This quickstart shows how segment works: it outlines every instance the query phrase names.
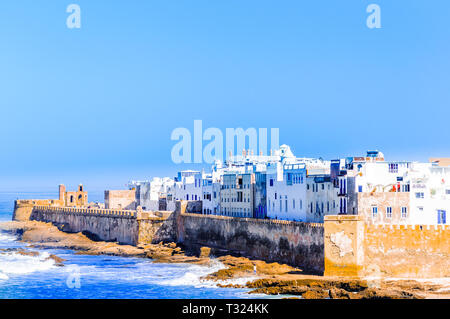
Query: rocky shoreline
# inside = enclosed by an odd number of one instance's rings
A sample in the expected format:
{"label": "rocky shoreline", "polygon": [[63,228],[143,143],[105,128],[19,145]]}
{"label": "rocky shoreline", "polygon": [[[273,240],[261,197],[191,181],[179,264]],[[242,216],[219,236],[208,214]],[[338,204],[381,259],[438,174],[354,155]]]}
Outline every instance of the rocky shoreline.
{"label": "rocky shoreline", "polygon": [[[214,261],[218,261],[226,267],[204,277],[204,280],[216,281],[218,286],[222,287],[247,288],[251,289],[250,294],[287,295],[304,299],[365,299],[380,298],[397,299],[450,298],[450,282],[439,283],[411,280],[377,280],[332,278],[304,274],[301,269],[278,263],[268,263],[258,260],[251,260],[244,257],[222,256],[214,259],[210,258],[211,249],[203,247],[197,256],[188,255],[182,248],[173,243],[166,243],[143,245],[137,247],[109,242],[94,241],[81,233],[66,233],[61,231],[53,224],[34,221],[19,222],[13,221],[0,223],[0,231],[18,235],[21,241],[28,243],[37,248],[55,248],[76,250],[77,254],[106,255],[149,258],[158,263],[188,263],[208,266]],[[62,266],[64,261],[56,256],[50,255],[57,265]],[[34,252],[16,248],[16,253],[27,254],[34,254]],[[237,284],[233,283],[237,278],[244,282],[246,278],[253,278],[245,284]]]}

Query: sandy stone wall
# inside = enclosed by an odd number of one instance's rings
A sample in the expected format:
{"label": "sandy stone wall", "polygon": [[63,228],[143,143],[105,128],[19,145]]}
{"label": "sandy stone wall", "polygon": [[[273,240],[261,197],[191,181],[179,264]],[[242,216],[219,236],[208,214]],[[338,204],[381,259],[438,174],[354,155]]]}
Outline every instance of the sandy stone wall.
{"label": "sandy stone wall", "polygon": [[[406,222],[408,219],[410,208],[410,192],[376,192],[374,193],[357,193],[358,207],[358,214],[363,216],[365,222],[369,224],[374,223],[397,224]],[[407,211],[407,215],[406,218],[402,218],[401,211],[402,207],[406,207]],[[386,208],[391,207],[392,211],[392,215],[389,219],[386,215]],[[372,207],[376,206],[378,210],[378,213],[375,218],[372,214]]]}
{"label": "sandy stone wall", "polygon": [[222,249],[238,254],[271,262],[279,262],[297,266],[308,272],[315,273],[322,273],[324,262],[323,239],[323,225],[319,224],[269,220],[260,220],[220,216],[183,213],[179,216],[177,240],[190,247],[208,246],[218,250]]}
{"label": "sandy stone wall", "polygon": [[149,213],[138,213],[137,221],[138,223],[138,244],[150,244],[148,243],[156,244],[160,242],[172,242],[176,241],[175,213],[171,212],[163,211],[165,212],[157,212]]}
{"label": "sandy stone wall", "polygon": [[433,226],[407,225],[381,225],[365,224],[363,216],[349,216],[341,215],[337,216],[325,216],[325,236],[324,240],[325,250],[325,276],[350,276],[431,278],[444,277],[450,277],[450,227],[446,225]]}
{"label": "sandy stone wall", "polygon": [[329,215],[324,217],[324,245],[325,257],[324,259],[325,275],[330,276],[342,276],[346,277],[359,276],[363,275],[364,263],[364,251],[363,247],[364,227],[363,217],[356,215]]}
{"label": "sandy stone wall", "polygon": [[105,209],[113,209],[136,210],[136,192],[133,188],[133,190],[109,190],[105,191]]}
{"label": "sandy stone wall", "polygon": [[34,206],[44,206],[49,207],[51,206],[60,207],[64,205],[64,202],[57,200],[44,200],[38,199],[40,200],[16,200],[15,203],[13,215],[13,220],[20,221],[25,221],[29,220]]}
{"label": "sandy stone wall", "polygon": [[367,225],[365,229],[364,244],[364,254],[365,274],[370,276],[407,277],[417,278],[422,277],[450,277],[450,227],[441,225],[437,226],[422,226],[416,225],[412,226],[398,225]]}
{"label": "sandy stone wall", "polygon": [[136,245],[138,240],[138,223],[134,212],[130,211],[116,211],[96,209],[76,208],[56,208],[52,207],[36,206],[33,210],[29,219],[46,222],[51,222],[57,226],[63,231],[76,233],[83,232],[88,235],[97,240],[118,242],[122,244],[127,244]]}

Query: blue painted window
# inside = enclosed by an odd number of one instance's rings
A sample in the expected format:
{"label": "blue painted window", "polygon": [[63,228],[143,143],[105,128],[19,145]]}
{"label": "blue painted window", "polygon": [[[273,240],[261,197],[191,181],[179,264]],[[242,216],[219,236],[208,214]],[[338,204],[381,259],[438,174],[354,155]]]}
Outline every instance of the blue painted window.
{"label": "blue painted window", "polygon": [[444,210],[438,210],[438,224],[446,224],[446,211]]}
{"label": "blue painted window", "polygon": [[372,217],[375,218],[377,216],[378,212],[378,207],[374,206],[372,208]]}

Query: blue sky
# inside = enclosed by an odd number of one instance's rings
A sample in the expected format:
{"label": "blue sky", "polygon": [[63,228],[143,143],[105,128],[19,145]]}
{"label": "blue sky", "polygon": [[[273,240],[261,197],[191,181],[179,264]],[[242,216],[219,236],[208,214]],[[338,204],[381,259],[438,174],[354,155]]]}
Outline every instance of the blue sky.
{"label": "blue sky", "polygon": [[[194,119],[202,119],[204,127],[280,128],[280,143],[290,144],[296,155],[329,158],[363,154],[367,149],[381,149],[388,159],[426,160],[432,156],[450,156],[449,120],[450,35],[449,20],[450,2],[417,0],[374,1],[252,1],[223,0],[157,1],[16,0],[0,2],[0,190],[48,190],[63,182],[73,187],[81,181],[89,189],[122,188],[130,178],[139,179],[160,175],[174,176],[177,170],[197,167],[172,164],[170,134],[177,126],[192,129]],[[381,6],[382,29],[368,29],[366,8],[371,2]],[[68,29],[66,8],[71,2],[81,6],[81,29]]]}

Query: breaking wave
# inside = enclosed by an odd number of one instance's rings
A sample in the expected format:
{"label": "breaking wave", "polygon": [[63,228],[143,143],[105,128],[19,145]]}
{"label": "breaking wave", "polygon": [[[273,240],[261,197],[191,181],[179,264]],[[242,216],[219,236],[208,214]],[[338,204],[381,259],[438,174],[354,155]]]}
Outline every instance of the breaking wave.
{"label": "breaking wave", "polygon": [[16,240],[16,236],[10,235],[11,234],[1,233],[0,231],[0,243],[3,242],[12,242]]}
{"label": "breaking wave", "polygon": [[171,279],[161,281],[157,284],[168,286],[193,286],[196,288],[215,288],[218,282],[207,280],[202,279],[202,277],[220,270],[226,268],[223,264],[217,261],[213,260],[211,266],[190,265],[186,267],[183,267],[180,269],[184,274],[178,277]]}
{"label": "breaking wave", "polygon": [[38,271],[43,271],[51,269],[56,267],[54,260],[48,258],[50,256],[46,251],[36,256],[21,255],[21,254],[14,252],[5,252],[0,254],[0,279],[3,280],[9,279],[10,275],[14,275],[27,274],[32,273]]}
{"label": "breaking wave", "polygon": [[185,273],[179,277],[173,279],[165,280],[159,282],[160,285],[173,286],[192,286],[196,288],[218,288],[218,285],[230,285],[228,284],[237,285],[244,285],[248,282],[257,279],[257,277],[249,277],[237,278],[226,280],[207,280],[202,278],[217,271],[227,268],[223,264],[216,260],[212,260],[211,266],[188,265],[190,266],[186,267],[182,267]]}

